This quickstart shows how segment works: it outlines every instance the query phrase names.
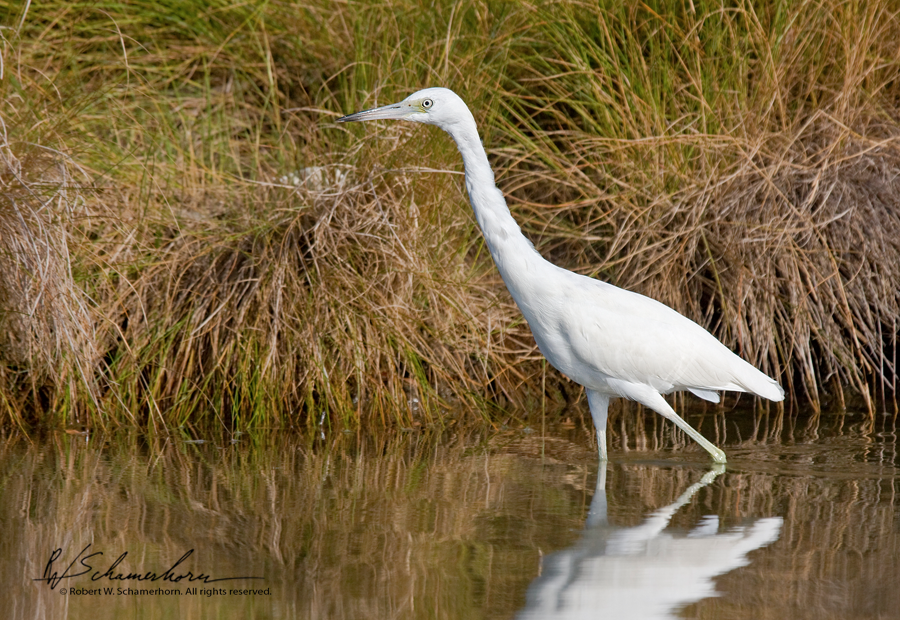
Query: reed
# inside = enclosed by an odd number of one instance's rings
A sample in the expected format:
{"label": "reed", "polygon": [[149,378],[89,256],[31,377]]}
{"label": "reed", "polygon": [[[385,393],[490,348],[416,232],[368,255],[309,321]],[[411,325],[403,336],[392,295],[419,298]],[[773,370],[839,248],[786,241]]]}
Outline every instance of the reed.
{"label": "reed", "polygon": [[402,124],[344,129],[330,122],[336,115],[396,99],[426,84],[451,86],[471,103],[512,211],[543,254],[561,265],[656,297],[696,320],[818,408],[844,402],[844,389],[863,396],[870,411],[894,400],[900,256],[898,119],[900,22],[890,2],[589,3],[561,2],[552,5],[394,2],[285,4],[53,2],[0,4],[3,61],[0,92],[0,416],[10,425],[82,423],[105,427],[439,425],[474,412],[495,424],[580,400],[580,390],[546,366],[490,261],[461,188],[458,154],[440,132]]}

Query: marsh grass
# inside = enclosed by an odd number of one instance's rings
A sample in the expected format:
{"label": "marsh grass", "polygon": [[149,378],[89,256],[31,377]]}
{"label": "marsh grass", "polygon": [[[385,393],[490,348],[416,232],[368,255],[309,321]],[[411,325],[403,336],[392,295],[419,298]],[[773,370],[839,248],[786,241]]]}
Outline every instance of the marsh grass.
{"label": "marsh grass", "polygon": [[872,378],[886,399],[893,398],[900,243],[895,172],[898,168],[896,94],[898,19],[890,5],[797,3],[766,8],[744,3],[732,8],[661,3],[655,12],[647,6],[574,10],[545,30],[545,46],[530,40],[503,100],[512,103],[507,128],[511,194],[536,214],[530,229],[560,247],[560,261],[580,263],[581,272],[600,275],[660,299],[703,323],[747,358],[804,392],[817,407],[820,396],[849,385],[869,401]]}
{"label": "marsh grass", "polygon": [[544,365],[526,327],[493,268],[460,183],[461,164],[451,142],[436,129],[399,124],[341,128],[329,122],[340,114],[397,99],[426,84],[451,86],[471,104],[512,211],[543,254],[560,265],[654,296],[710,328],[723,341],[817,406],[843,402],[845,388],[864,396],[871,412],[894,399],[900,257],[898,115],[900,21],[888,2],[829,2],[766,3],[528,4],[386,2],[237,5],[224,2],[127,5],[103,2],[2,3],[0,255],[0,404],[6,424],[86,422],[98,426],[290,426],[380,424],[411,426],[451,423],[448,412],[473,411],[496,424],[580,400],[580,389]]}

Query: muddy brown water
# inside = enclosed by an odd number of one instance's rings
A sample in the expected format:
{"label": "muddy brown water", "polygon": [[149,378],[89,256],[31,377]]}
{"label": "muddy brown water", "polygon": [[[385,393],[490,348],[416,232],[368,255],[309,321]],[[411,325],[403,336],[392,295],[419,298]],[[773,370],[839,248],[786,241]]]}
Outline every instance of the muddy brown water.
{"label": "muddy brown water", "polygon": [[503,430],[426,429],[369,435],[341,432],[299,436],[282,431],[210,437],[56,434],[32,442],[13,434],[0,438],[0,604],[5,618],[301,618],[305,619],[634,618],[900,618],[900,483],[896,419],[891,415],[782,415],[735,412],[687,417],[727,451],[728,466],[715,468],[702,451],[650,414],[635,414],[611,427],[611,463],[600,468],[589,428],[580,420]]}

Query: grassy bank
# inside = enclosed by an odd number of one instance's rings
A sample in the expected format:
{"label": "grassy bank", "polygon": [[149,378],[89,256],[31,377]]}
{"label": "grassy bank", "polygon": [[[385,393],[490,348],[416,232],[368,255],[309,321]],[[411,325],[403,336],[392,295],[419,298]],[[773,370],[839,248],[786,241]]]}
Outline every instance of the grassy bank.
{"label": "grassy bank", "polygon": [[428,84],[452,87],[471,104],[512,211],[542,253],[558,264],[655,297],[710,328],[720,339],[815,405],[843,402],[845,390],[893,403],[900,273],[900,79],[900,22],[891,2],[662,3],[600,6],[567,1],[551,5],[401,2],[289,4],[53,2],[27,4],[0,0],[3,72],[0,88],[0,413],[5,424],[202,425],[423,424],[473,412],[495,421],[578,400],[581,390],[547,367],[491,263],[466,201],[455,147],[439,130],[400,123],[342,128],[332,122],[338,115],[398,99]]}

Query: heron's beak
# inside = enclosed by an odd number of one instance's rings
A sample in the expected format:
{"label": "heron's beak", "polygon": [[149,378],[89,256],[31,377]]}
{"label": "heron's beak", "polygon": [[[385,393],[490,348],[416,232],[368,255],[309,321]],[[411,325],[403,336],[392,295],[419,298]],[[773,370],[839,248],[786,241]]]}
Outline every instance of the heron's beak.
{"label": "heron's beak", "polygon": [[362,111],[339,118],[336,122],[349,122],[366,121],[382,119],[390,119],[401,120],[414,113],[422,111],[418,106],[404,101],[389,105]]}

